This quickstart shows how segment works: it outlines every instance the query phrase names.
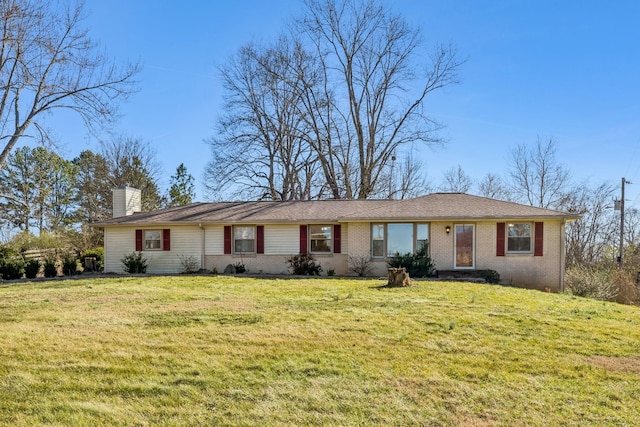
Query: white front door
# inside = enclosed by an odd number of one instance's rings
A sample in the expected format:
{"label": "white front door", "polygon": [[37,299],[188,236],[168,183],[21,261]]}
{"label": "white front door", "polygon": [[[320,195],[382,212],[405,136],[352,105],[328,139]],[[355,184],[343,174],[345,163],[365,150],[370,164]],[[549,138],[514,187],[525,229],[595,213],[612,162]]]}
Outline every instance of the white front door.
{"label": "white front door", "polygon": [[459,269],[467,268],[471,269],[474,268],[475,262],[475,249],[474,251],[475,243],[475,228],[474,224],[456,224],[454,227],[455,236],[454,253],[455,257],[454,268],[461,268]]}

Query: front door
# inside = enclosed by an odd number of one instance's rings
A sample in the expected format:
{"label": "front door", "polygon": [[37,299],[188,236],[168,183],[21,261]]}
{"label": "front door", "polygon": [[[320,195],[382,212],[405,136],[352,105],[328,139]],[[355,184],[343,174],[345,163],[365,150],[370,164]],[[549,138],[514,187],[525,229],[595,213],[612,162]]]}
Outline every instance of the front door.
{"label": "front door", "polygon": [[474,253],[474,242],[475,228],[473,224],[457,224],[454,226],[455,234],[455,268],[474,268],[474,262],[475,258]]}

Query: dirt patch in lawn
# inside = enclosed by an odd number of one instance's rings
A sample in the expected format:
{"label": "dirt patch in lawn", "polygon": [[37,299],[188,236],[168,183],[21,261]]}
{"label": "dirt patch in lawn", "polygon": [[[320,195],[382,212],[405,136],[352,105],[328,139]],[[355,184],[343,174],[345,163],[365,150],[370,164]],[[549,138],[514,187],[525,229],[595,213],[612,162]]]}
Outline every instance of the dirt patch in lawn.
{"label": "dirt patch in lawn", "polygon": [[613,372],[627,372],[640,373],[640,357],[624,357],[602,356],[593,356],[589,358],[589,362],[593,365]]}

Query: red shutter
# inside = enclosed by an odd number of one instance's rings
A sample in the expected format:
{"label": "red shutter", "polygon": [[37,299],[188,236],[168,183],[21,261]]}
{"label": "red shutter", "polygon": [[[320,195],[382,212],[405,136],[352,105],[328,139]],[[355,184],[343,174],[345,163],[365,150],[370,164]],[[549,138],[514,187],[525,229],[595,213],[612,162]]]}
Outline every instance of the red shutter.
{"label": "red shutter", "polygon": [[496,256],[505,256],[505,229],[506,223],[498,222],[497,225],[496,248]]}
{"label": "red shutter", "polygon": [[256,231],[257,242],[256,243],[256,248],[257,254],[264,254],[264,226],[260,225],[261,226],[257,226]]}
{"label": "red shutter", "polygon": [[333,252],[338,254],[341,253],[341,225],[337,224],[339,225],[334,225],[333,230],[334,235],[333,238]]}
{"label": "red shutter", "polygon": [[232,227],[230,226],[224,226],[224,254],[231,254],[232,244]]}
{"label": "red shutter", "polygon": [[534,222],[534,256],[543,256],[543,245],[544,237],[543,228],[544,222]]}
{"label": "red shutter", "polygon": [[163,229],[163,251],[170,251],[171,247],[170,238],[170,229]]}
{"label": "red shutter", "polygon": [[300,225],[300,245],[299,249],[301,254],[305,254],[308,252],[307,235],[307,225]]}
{"label": "red shutter", "polygon": [[135,250],[139,252],[142,251],[143,245],[143,230],[139,229],[135,229]]}

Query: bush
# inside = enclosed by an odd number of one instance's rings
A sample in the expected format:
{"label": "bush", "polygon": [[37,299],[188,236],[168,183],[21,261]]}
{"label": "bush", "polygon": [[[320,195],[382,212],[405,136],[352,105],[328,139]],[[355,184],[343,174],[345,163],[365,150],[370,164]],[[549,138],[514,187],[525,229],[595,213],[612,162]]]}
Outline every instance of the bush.
{"label": "bush", "polygon": [[37,259],[30,259],[25,262],[25,264],[24,269],[26,278],[31,279],[36,278],[40,270],[41,266],[40,261]]}
{"label": "bush", "polygon": [[198,272],[200,265],[199,261],[196,257],[192,256],[187,257],[183,255],[178,255],[182,269],[181,273],[188,274],[192,274]]}
{"label": "bush", "polygon": [[638,271],[622,271],[616,268],[610,275],[613,281],[618,284],[619,293],[616,298],[616,301],[623,304],[640,305],[640,286],[638,283]]}
{"label": "bush", "polygon": [[246,269],[245,265],[241,262],[237,262],[237,263],[233,265],[234,271],[234,273],[239,274],[245,273]]}
{"label": "bush", "polygon": [[619,287],[616,281],[611,277],[609,272],[605,270],[590,267],[576,266],[567,271],[565,277],[565,285],[568,292],[577,296],[591,298],[600,300],[611,301],[615,300],[619,292]]}
{"label": "bush", "polygon": [[19,253],[13,248],[7,244],[0,244],[0,262],[2,262],[2,260],[10,259],[16,257]]}
{"label": "bush", "polygon": [[367,254],[365,255],[359,255],[349,256],[348,265],[349,263],[349,270],[355,273],[360,277],[366,276],[373,271],[373,266],[371,257]]}
{"label": "bush", "polygon": [[323,268],[318,264],[316,264],[315,259],[312,254],[308,253],[302,254],[294,255],[287,260],[293,275],[314,275],[319,276]]}
{"label": "bush", "polygon": [[390,258],[387,265],[392,268],[405,268],[410,277],[431,277],[435,276],[435,266],[431,259],[427,253],[426,247],[423,247],[414,254],[408,253],[403,255],[398,253]]}
{"label": "bush", "polygon": [[63,275],[70,276],[76,275],[78,271],[77,259],[74,257],[69,257],[64,259],[62,265],[62,269]]}
{"label": "bush", "polygon": [[49,278],[56,277],[58,273],[58,269],[57,264],[54,259],[46,259],[43,265],[43,271],[44,277]]}
{"label": "bush", "polygon": [[141,252],[133,252],[125,256],[121,261],[124,267],[124,271],[130,274],[142,274],[146,273],[147,265],[147,260],[143,256]]}
{"label": "bush", "polygon": [[14,259],[5,259],[0,262],[0,274],[3,280],[13,280],[22,278],[24,271],[24,263],[22,260]]}
{"label": "bush", "polygon": [[494,284],[498,284],[500,281],[500,275],[497,271],[489,269],[482,271],[482,276],[484,280],[488,283]]}

